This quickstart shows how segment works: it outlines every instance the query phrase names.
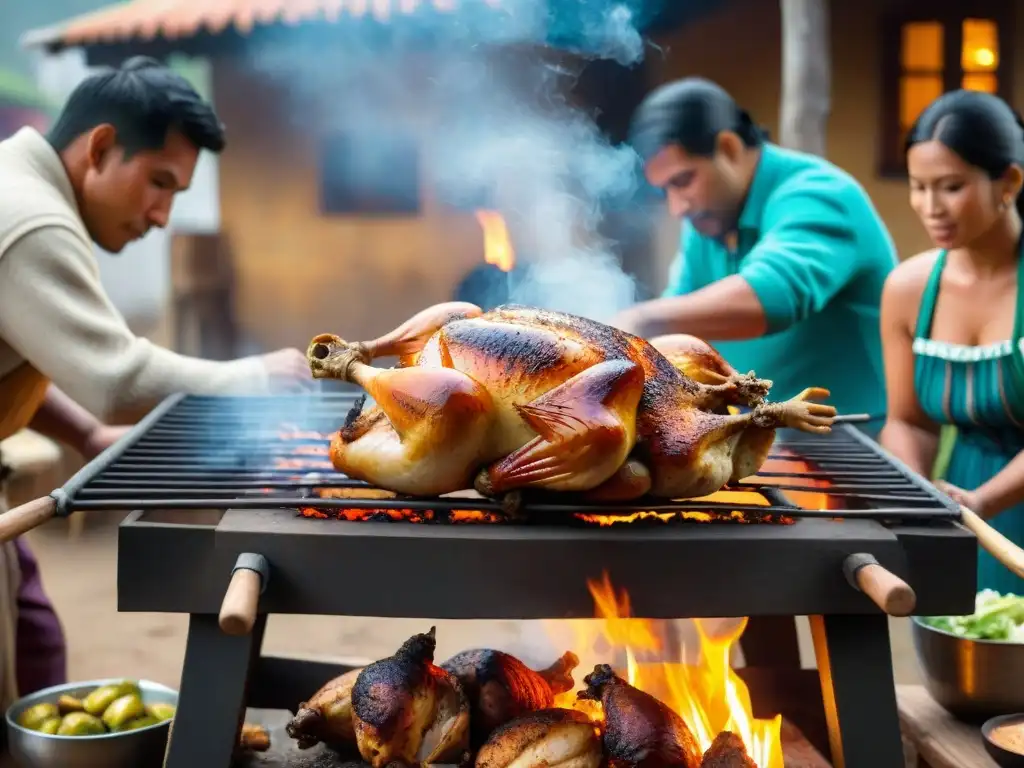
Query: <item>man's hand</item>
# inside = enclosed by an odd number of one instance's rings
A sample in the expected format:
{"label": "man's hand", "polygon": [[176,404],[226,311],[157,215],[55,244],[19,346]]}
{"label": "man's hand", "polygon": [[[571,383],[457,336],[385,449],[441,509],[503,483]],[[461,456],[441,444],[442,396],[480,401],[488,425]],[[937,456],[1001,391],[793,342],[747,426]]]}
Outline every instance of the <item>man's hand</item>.
{"label": "man's hand", "polygon": [[311,388],[313,384],[313,378],[305,354],[294,348],[287,348],[263,355],[262,360],[269,377],[269,383],[272,391],[276,393],[305,391]]}
{"label": "man's hand", "polygon": [[128,426],[112,426],[100,424],[90,432],[80,450],[87,461],[93,459],[124,436],[132,428]]}
{"label": "man's hand", "polygon": [[627,333],[637,336],[644,337],[646,323],[638,307],[636,306],[618,312],[609,322],[609,325]]}

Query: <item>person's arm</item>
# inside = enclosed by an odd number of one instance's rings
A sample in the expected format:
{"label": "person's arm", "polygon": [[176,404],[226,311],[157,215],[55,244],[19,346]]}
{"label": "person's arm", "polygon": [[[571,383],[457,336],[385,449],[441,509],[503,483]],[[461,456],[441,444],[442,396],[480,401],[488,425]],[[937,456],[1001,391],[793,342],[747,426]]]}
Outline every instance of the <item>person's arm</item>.
{"label": "person's arm", "polygon": [[[622,311],[611,321],[611,325],[636,335],[649,338],[669,333],[690,333],[709,339],[747,338],[762,335],[764,331],[764,312],[755,294],[742,279],[732,276],[699,288],[693,278],[694,270],[701,268],[701,262],[709,257],[702,248],[702,240],[688,223],[683,223],[680,251],[670,269],[667,285],[660,298],[646,301]],[[727,305],[729,312],[722,311]]]}
{"label": "person's arm", "polygon": [[633,334],[647,338],[676,333],[686,333],[708,340],[723,340],[753,338],[764,334],[766,329],[765,314],[758,297],[743,278],[733,275],[687,294],[650,300],[625,310],[611,321],[612,325]]}
{"label": "person's arm", "polygon": [[855,275],[861,264],[855,233],[842,200],[844,191],[833,180],[804,175],[796,177],[774,193],[764,211],[764,228],[758,242],[744,260],[739,273],[683,296],[647,302],[631,309],[629,320],[647,337],[672,333],[687,333],[711,340],[747,339],[781,331],[820,311]]}
{"label": "person's arm", "polygon": [[923,412],[914,388],[913,329],[926,273],[922,274],[921,265],[913,260],[900,265],[890,274],[883,289],[880,319],[887,398],[886,422],[878,438],[882,446],[923,477],[930,479],[938,450],[940,427]]}
{"label": "person's arm", "polygon": [[134,335],[103,290],[91,245],[69,229],[56,225],[34,230],[11,245],[0,258],[0,335],[11,347],[75,401],[105,421],[132,421],[169,395],[180,392],[198,394],[261,393],[267,391],[268,373],[258,357],[226,362],[214,362],[180,355]]}
{"label": "person's arm", "polygon": [[44,436],[69,446],[88,459],[97,455],[116,440],[126,431],[127,427],[111,427],[103,423],[54,386],[50,384],[43,402],[30,423],[29,427]]}
{"label": "person's arm", "polygon": [[974,511],[985,518],[990,518],[1011,507],[1024,502],[1024,452],[1021,452],[1005,467],[988,481],[977,488],[974,492]]}

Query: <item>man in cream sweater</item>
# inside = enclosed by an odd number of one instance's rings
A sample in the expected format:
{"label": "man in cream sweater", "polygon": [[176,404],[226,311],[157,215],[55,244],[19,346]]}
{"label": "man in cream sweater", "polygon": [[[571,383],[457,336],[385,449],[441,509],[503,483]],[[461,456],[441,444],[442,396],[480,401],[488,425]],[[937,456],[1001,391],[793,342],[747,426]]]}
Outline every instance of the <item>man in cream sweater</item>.
{"label": "man in cream sweater", "polygon": [[[101,286],[93,243],[114,254],[155,227],[166,227],[175,195],[189,186],[201,150],[219,153],[225,146],[224,132],[213,110],[184,79],[150,59],[133,59],[121,67],[88,77],[74,91],[46,137],[27,127],[0,143],[0,440],[28,426],[75,448],[90,458],[121,436],[120,429],[104,426],[133,420],[172,393],[221,394],[263,393],[305,387],[312,381],[304,355],[296,348],[223,363],[182,356],[134,335]],[[34,560],[22,541],[0,547],[0,705],[6,706],[12,697],[63,681],[66,672],[64,642],[60,624],[41,588]]]}

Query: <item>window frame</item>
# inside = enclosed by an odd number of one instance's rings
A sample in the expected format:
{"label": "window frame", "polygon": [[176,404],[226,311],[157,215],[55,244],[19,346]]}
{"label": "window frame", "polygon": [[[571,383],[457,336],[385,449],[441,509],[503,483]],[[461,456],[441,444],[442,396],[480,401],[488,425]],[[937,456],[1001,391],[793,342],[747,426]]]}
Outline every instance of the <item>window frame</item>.
{"label": "window frame", "polygon": [[[423,182],[422,149],[415,133],[396,132],[396,146],[399,152],[408,151],[411,164],[406,170],[410,175],[410,194],[407,199],[378,194],[369,194],[365,197],[358,193],[358,184],[338,184],[325,179],[330,169],[327,168],[330,151],[338,142],[347,153],[358,154],[361,142],[371,143],[380,139],[369,137],[356,130],[344,129],[331,131],[319,137],[316,153],[318,212],[321,217],[386,218],[418,217],[423,211]],[[344,189],[347,194],[339,194]]]}
{"label": "window frame", "polygon": [[905,23],[935,21],[943,24],[943,92],[960,89],[964,73],[961,68],[962,52],[962,22],[968,18],[990,19],[996,23],[999,52],[999,64],[994,73],[998,81],[997,95],[1013,105],[1014,0],[975,0],[968,13],[963,4],[952,0],[935,0],[927,4],[921,3],[919,9],[883,15],[881,35],[881,96],[879,146],[877,151],[878,173],[881,178],[906,179],[907,173],[905,158],[898,144],[900,133],[900,82],[902,75],[902,28]]}

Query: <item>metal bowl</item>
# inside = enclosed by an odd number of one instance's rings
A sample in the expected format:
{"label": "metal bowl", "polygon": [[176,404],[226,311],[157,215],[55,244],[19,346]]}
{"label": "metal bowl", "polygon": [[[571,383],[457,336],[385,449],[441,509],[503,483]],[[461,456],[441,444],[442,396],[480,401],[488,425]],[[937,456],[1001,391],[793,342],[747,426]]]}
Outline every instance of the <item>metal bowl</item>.
{"label": "metal bowl", "polygon": [[1024,644],[1007,642],[968,639],[928,626],[916,617],[912,619],[912,635],[917,656],[927,690],[936,701],[954,716],[967,721],[978,722],[1001,715],[1024,711]]}
{"label": "metal bowl", "polygon": [[[7,710],[6,719],[9,749],[17,765],[23,768],[135,768],[162,765],[169,734],[170,720],[136,730],[92,736],[57,736],[30,730],[19,725],[16,720],[27,708],[39,703],[54,702],[63,694],[81,698],[99,686],[121,682],[125,678],[114,678],[64,684],[41,690],[18,700]],[[163,703],[177,705],[178,693],[172,689],[154,682],[142,680],[137,683],[145,704]]]}

